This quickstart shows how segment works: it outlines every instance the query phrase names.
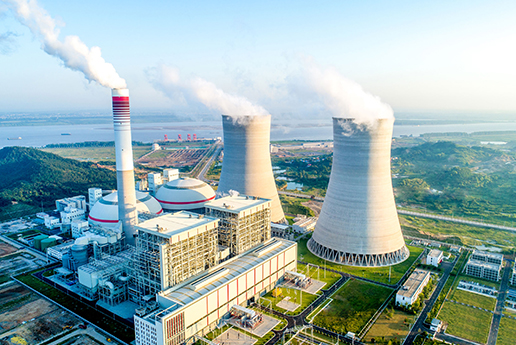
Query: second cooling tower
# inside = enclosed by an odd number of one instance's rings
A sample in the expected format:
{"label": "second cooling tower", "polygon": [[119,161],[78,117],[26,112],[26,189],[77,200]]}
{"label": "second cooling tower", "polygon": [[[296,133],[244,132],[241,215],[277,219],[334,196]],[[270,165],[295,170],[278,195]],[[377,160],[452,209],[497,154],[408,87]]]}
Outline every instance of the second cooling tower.
{"label": "second cooling tower", "polygon": [[353,119],[333,118],[334,140],[334,149],[333,162],[330,179],[323,207],[312,237],[308,243],[309,250],[316,255],[327,260],[345,265],[362,266],[385,266],[401,263],[410,255],[403,238],[396,209],[392,186],[390,163],[390,155],[393,125],[394,119],[378,119],[368,126],[354,124]]}
{"label": "second cooling tower", "polygon": [[271,212],[271,221],[276,222],[284,222],[285,218],[279,199],[273,174],[270,153],[270,136],[271,116],[231,116],[223,115],[224,158],[217,193],[227,193],[232,189],[242,194],[264,198],[272,199]]}

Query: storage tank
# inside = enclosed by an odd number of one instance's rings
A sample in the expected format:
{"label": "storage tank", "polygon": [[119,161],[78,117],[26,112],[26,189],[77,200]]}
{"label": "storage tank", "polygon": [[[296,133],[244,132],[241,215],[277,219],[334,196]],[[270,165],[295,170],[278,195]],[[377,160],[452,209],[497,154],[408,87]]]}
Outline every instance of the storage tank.
{"label": "storage tank", "polygon": [[285,223],[285,218],[278,195],[272,168],[270,153],[270,136],[271,116],[232,116],[222,115],[224,143],[224,155],[221,174],[217,193],[228,193],[231,189],[245,195],[254,196],[272,200],[271,211],[271,220],[276,223]]}
{"label": "storage tank", "polygon": [[77,264],[76,267],[83,265],[88,263],[88,245],[74,244],[71,248],[71,255],[74,260]]}
{"label": "storage tank", "polygon": [[42,240],[40,246],[41,244],[41,250],[42,252],[46,252],[46,249],[49,247],[56,245],[57,242],[55,238],[47,238]]}
{"label": "storage tank", "polygon": [[346,265],[359,266],[386,266],[400,263],[408,258],[409,252],[405,245],[400,226],[393,193],[390,163],[391,144],[394,119],[375,119],[371,125],[358,125],[351,119],[333,117],[334,141],[333,162],[329,184],[322,209],[312,237],[308,242],[308,249],[314,254],[326,260]]}
{"label": "storage tank", "polygon": [[34,248],[38,250],[41,250],[41,241],[48,238],[49,236],[42,234],[35,237],[34,236],[33,242]]}
{"label": "storage tank", "polygon": [[62,258],[62,262],[63,268],[70,270],[70,254],[63,254]]}

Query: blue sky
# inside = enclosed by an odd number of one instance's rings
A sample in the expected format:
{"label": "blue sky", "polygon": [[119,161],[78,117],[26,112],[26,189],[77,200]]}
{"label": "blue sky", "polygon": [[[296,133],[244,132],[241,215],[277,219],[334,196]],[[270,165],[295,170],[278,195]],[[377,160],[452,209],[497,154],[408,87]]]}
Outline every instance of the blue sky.
{"label": "blue sky", "polygon": [[[345,76],[359,83],[368,91],[380,97],[397,111],[490,111],[516,112],[516,1],[261,1],[257,2],[233,1],[82,1],[62,1],[40,0],[39,4],[64,25],[60,36],[77,35],[89,46],[101,46],[103,56],[128,83],[133,109],[183,111],[152,87],[148,77],[149,70],[162,63],[177,67],[184,76],[199,76],[214,83],[224,91],[244,96],[273,113],[296,112],[299,106],[292,98],[286,97],[283,88],[287,76],[298,68],[300,56],[310,56],[322,66],[333,66]],[[0,112],[23,111],[68,111],[110,108],[109,90],[95,83],[89,83],[81,73],[64,68],[59,60],[46,54],[27,28],[18,23],[0,0],[0,38],[12,33],[8,41],[0,39]]]}

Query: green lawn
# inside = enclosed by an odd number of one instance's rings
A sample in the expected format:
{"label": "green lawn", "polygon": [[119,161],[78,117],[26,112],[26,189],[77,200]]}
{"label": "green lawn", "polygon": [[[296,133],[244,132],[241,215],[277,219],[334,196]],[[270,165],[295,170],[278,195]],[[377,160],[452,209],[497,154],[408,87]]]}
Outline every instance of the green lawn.
{"label": "green lawn", "polygon": [[447,333],[481,343],[486,343],[493,314],[469,307],[460,305],[450,302],[445,302],[443,308],[438,316],[439,319],[448,323]]}
{"label": "green lawn", "polygon": [[[338,274],[333,272],[327,271],[320,267],[318,271],[315,268],[311,267],[308,275],[313,279],[321,281],[327,283],[322,289],[327,289],[330,287],[342,277]],[[298,264],[298,272],[304,274],[308,273],[306,268],[308,266],[303,264]]]}
{"label": "green lawn", "polygon": [[356,280],[351,280],[337,291],[332,297],[333,301],[314,319],[314,323],[320,326],[345,335],[349,331],[359,333],[363,327],[390,295],[392,290],[378,285]]}
{"label": "green lawn", "polygon": [[515,343],[516,333],[516,320],[505,317],[501,319],[496,345],[512,345]]}
{"label": "green lawn", "polygon": [[[263,298],[272,302],[272,308],[278,311],[287,315],[296,315],[300,313],[310,305],[320,295],[315,295],[304,292],[302,294],[300,290],[282,287],[281,286],[282,295],[277,297],[272,297],[272,291],[266,294]],[[301,305],[294,311],[288,311],[275,305],[286,297],[290,297],[290,301]],[[267,302],[261,301],[260,303],[266,307],[270,307]]]}
{"label": "green lawn", "polygon": [[362,277],[383,283],[392,284],[396,284],[410,267],[422,252],[423,248],[411,246],[407,246],[410,251],[410,255],[408,259],[397,265],[392,266],[391,273],[391,278],[389,282],[389,267],[380,267],[370,268],[346,266],[329,262],[319,258],[311,253],[307,248],[306,244],[309,238],[309,237],[298,240],[298,260],[329,268],[339,271]]}
{"label": "green lawn", "polygon": [[402,341],[410,329],[410,327],[414,322],[415,316],[404,312],[400,310],[386,308],[382,314],[364,337],[362,341],[369,343],[373,343],[373,337],[376,343],[380,340],[383,339],[387,341],[396,339],[397,340]]}
{"label": "green lawn", "polygon": [[496,303],[496,299],[466,291],[457,289],[456,289],[451,293],[450,299],[470,305],[475,306],[489,310],[494,310]]}

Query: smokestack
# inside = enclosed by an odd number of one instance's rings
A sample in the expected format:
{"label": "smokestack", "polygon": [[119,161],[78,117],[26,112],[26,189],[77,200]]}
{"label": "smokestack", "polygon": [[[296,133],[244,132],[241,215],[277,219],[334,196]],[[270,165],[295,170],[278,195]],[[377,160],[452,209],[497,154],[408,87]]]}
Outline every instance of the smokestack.
{"label": "smokestack", "polygon": [[390,161],[391,144],[394,119],[375,119],[370,126],[358,125],[351,119],[333,118],[334,140],[333,162],[330,179],[324,203],[312,237],[308,243],[308,249],[314,254],[324,259],[344,265],[377,267],[396,264],[408,259],[409,253],[402,235],[394,199],[391,176]]}
{"label": "smokestack", "polygon": [[217,192],[228,193],[231,189],[245,195],[256,196],[272,200],[271,211],[271,221],[276,222],[285,222],[285,217],[279,199],[273,174],[270,153],[270,134],[271,116],[242,116],[234,117],[223,115],[222,120],[223,124],[224,152],[223,164]]}
{"label": "smokestack", "polygon": [[135,245],[135,231],[134,226],[137,222],[136,201],[133,159],[130,118],[129,97],[129,93],[128,89],[112,89],[113,115],[113,119],[115,138],[116,161],[118,201],[119,219],[122,223],[122,227],[125,235],[127,244]]}

